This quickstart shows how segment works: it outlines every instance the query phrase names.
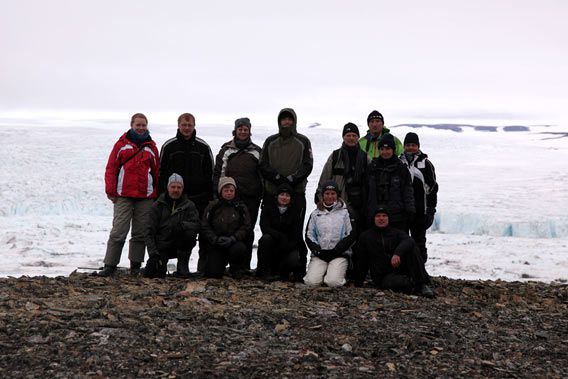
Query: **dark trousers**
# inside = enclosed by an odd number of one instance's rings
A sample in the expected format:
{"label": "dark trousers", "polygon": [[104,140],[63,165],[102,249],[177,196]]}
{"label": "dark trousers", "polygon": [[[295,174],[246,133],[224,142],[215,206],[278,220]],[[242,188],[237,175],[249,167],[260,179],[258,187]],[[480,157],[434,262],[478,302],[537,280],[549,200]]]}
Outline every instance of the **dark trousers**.
{"label": "dark trousers", "polygon": [[[204,272],[205,258],[205,238],[199,233],[198,244],[199,245],[198,252],[198,259],[197,272]],[[193,200],[195,204],[198,211],[200,220],[203,216],[204,211],[207,206],[209,202],[208,200]]]}
{"label": "dark trousers", "polygon": [[265,234],[260,238],[257,252],[258,258],[257,275],[263,277],[268,277],[275,274],[285,278],[298,267],[300,260],[299,250],[295,249],[287,249],[285,245],[285,241],[279,241],[275,239],[270,235]]}
{"label": "dark trousers", "polygon": [[149,278],[165,278],[167,271],[167,264],[169,259],[177,258],[177,272],[181,274],[189,274],[189,268],[188,268],[191,251],[195,244],[193,240],[193,244],[184,246],[185,247],[179,249],[175,248],[160,251],[158,256],[150,256],[146,264],[143,275]]}
{"label": "dark trousers", "polygon": [[227,264],[229,264],[229,269],[232,274],[241,273],[246,267],[247,248],[244,242],[239,241],[226,248],[216,245],[212,245],[206,242],[206,259],[204,265],[204,272],[205,276],[215,278],[221,278],[224,274]]}
{"label": "dark trousers", "polygon": [[413,239],[418,247],[422,258],[425,263],[428,257],[426,245],[426,229],[425,225],[426,219],[426,215],[422,214],[418,215],[418,213],[410,225],[410,234]]}
{"label": "dark trousers", "polygon": [[302,280],[306,273],[308,250],[303,237],[303,228],[306,212],[306,198],[305,193],[294,193],[294,200],[296,203],[300,210],[300,219],[299,221],[302,226],[302,234],[299,239],[300,243],[298,250],[299,252],[299,264],[294,271],[294,277],[298,280]]}
{"label": "dark trousers", "polygon": [[253,246],[255,235],[254,231],[256,223],[258,218],[261,199],[259,198],[244,197],[240,199],[245,203],[245,204],[249,212],[251,221],[251,230],[244,242],[247,248],[246,269],[250,269],[250,265],[252,258],[252,254]]}

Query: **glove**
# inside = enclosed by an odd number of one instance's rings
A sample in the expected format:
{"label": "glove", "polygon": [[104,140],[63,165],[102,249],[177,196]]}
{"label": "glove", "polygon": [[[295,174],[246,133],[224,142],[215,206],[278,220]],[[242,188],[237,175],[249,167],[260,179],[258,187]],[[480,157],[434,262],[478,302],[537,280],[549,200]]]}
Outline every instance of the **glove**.
{"label": "glove", "polygon": [[339,255],[335,249],[325,249],[327,250],[322,250],[320,251],[320,255],[317,257],[329,263],[331,261],[339,256]]}
{"label": "glove", "polygon": [[275,184],[280,185],[280,184],[284,184],[288,183],[288,182],[287,178],[283,177],[279,174],[277,174],[275,178]]}
{"label": "glove", "polygon": [[427,229],[431,227],[433,223],[435,214],[436,213],[436,209],[431,207],[428,207],[426,211],[425,224],[425,229]]}
{"label": "glove", "polygon": [[284,233],[276,231],[275,231],[271,233],[271,237],[272,236],[276,242],[281,243],[285,241],[286,240],[286,236]]}
{"label": "glove", "polygon": [[292,184],[294,183],[294,179],[293,175],[288,175],[286,178],[286,180],[290,183],[288,184]]}
{"label": "glove", "polygon": [[220,247],[226,248],[230,247],[236,240],[233,236],[230,237],[222,236],[217,238],[217,245],[222,246]]}

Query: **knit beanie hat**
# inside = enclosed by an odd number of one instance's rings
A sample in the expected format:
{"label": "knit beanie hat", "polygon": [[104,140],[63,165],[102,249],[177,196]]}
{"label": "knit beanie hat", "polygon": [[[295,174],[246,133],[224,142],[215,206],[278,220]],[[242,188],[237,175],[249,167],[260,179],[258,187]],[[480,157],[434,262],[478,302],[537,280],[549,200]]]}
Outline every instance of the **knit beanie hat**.
{"label": "knit beanie hat", "polygon": [[236,120],[235,121],[235,125],[234,129],[236,129],[241,126],[245,126],[249,128],[250,130],[251,126],[250,118],[244,117]]}
{"label": "knit beanie hat", "polygon": [[373,216],[375,216],[380,213],[385,214],[388,216],[389,214],[388,208],[380,206],[376,208],[373,213]]}
{"label": "knit beanie hat", "polygon": [[332,190],[339,194],[339,190],[338,186],[336,182],[332,180],[329,180],[322,183],[321,190],[321,194],[322,194],[327,190]]}
{"label": "knit beanie hat", "polygon": [[220,178],[218,186],[218,193],[221,193],[222,188],[226,186],[227,185],[233,185],[236,190],[236,186],[237,188],[235,180],[231,177],[224,177]]}
{"label": "knit beanie hat", "polygon": [[342,136],[342,137],[351,132],[357,134],[357,136],[360,136],[359,130],[357,126],[357,125],[354,124],[350,122],[346,124],[345,125],[343,129]]}
{"label": "knit beanie hat", "polygon": [[184,182],[182,176],[176,173],[174,173],[169,177],[168,182],[168,186],[173,183],[179,183],[183,186],[182,187],[184,186]]}
{"label": "knit beanie hat", "polygon": [[286,183],[282,183],[284,184],[279,185],[277,189],[276,194],[278,195],[282,193],[286,193],[290,195],[294,194],[293,193],[292,187],[288,184]]}
{"label": "knit beanie hat", "polygon": [[383,118],[382,114],[375,110],[374,110],[368,115],[367,120],[367,124],[373,119],[378,119],[384,122],[384,118]]}
{"label": "knit beanie hat", "polygon": [[389,147],[394,150],[396,150],[395,145],[394,137],[389,133],[385,133],[381,138],[378,145],[379,149],[383,147]]}
{"label": "knit beanie hat", "polygon": [[419,138],[417,134],[412,132],[409,132],[405,137],[404,141],[404,145],[411,143],[413,143],[419,146],[420,148]]}

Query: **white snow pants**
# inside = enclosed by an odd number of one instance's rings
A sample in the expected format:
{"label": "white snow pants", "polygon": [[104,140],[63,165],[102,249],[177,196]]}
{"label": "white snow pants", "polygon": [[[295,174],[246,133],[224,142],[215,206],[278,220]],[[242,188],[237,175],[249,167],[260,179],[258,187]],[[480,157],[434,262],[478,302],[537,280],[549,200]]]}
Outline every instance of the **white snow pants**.
{"label": "white snow pants", "polygon": [[334,287],[343,286],[345,283],[345,276],[348,266],[348,260],[343,257],[336,258],[329,262],[329,263],[319,258],[312,256],[310,260],[306,274],[304,278],[304,283],[310,286],[318,286],[324,283],[330,287]]}

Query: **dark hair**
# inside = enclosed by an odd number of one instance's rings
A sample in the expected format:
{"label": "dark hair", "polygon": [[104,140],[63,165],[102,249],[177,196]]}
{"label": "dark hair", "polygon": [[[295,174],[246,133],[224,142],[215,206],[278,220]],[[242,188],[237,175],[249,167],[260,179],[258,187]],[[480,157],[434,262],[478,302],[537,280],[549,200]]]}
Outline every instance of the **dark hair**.
{"label": "dark hair", "polygon": [[195,117],[190,113],[184,113],[179,116],[177,121],[178,125],[182,119],[185,120],[192,120],[195,124]]}

